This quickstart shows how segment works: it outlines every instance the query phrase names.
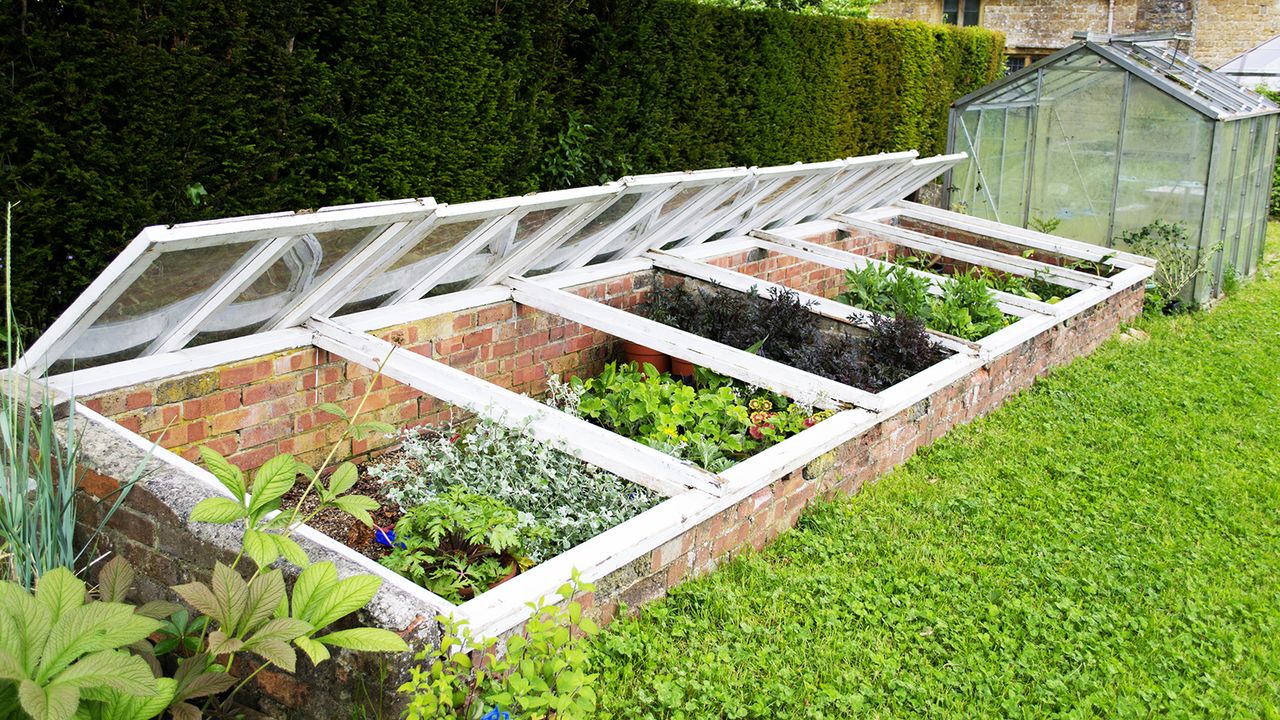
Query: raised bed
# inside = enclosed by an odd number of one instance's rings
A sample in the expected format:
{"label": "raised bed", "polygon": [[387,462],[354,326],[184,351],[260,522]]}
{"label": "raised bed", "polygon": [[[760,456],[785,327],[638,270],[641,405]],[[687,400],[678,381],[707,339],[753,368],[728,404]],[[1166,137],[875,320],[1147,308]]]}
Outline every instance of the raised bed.
{"label": "raised bed", "polygon": [[[529,617],[528,603],[556,590],[576,570],[597,589],[580,599],[593,615],[607,622],[621,603],[638,608],[690,575],[706,572],[744,547],[759,547],[793,524],[805,505],[817,495],[854,492],[953,426],[985,413],[1048,370],[1092,349],[1139,311],[1150,262],[1127,254],[1102,257],[1090,246],[928,209],[930,226],[900,227],[904,213],[925,213],[909,205],[879,207],[943,168],[908,162],[880,178],[867,212],[848,202],[822,202],[865,184],[877,165],[853,162],[804,174],[790,165],[752,186],[737,169],[684,188],[670,175],[635,181],[635,199],[605,215],[542,216],[505,251],[474,261],[437,245],[408,252],[386,271],[405,275],[384,287],[343,264],[318,282],[356,287],[355,300],[329,302],[330,313],[302,314],[302,300],[276,305],[274,317],[299,316],[293,325],[54,376],[55,386],[78,395],[89,426],[84,463],[94,471],[89,487],[105,493],[159,440],[153,472],[114,519],[104,540],[143,571],[145,594],[164,595],[166,586],[206,574],[213,560],[233,551],[233,536],[216,527],[186,521],[192,506],[221,489],[195,461],[200,445],[212,446],[246,469],[284,451],[314,463],[336,436],[334,418],[316,407],[331,401],[351,410],[367,392],[367,415],[404,430],[476,418],[568,453],[594,472],[611,474],[645,495],[607,528],[558,553],[539,547],[537,561],[499,584],[465,593],[435,592],[378,564],[380,551],[342,527],[305,528],[298,536],[315,559],[334,559],[342,572],[374,572],[386,581],[364,620],[400,631],[419,644],[438,641],[437,613],[460,615],[480,634],[510,634]],[[957,261],[1005,272],[1028,272],[1024,250],[1101,264],[1104,273],[1081,273],[1079,292],[1055,304],[993,294],[1013,323],[974,342],[930,332],[942,359],[886,387],[858,387],[641,317],[657,282],[727,293],[795,290],[824,331],[862,338],[881,318],[835,300],[844,274],[905,241],[914,245],[953,253]],[[816,420],[803,430],[707,468],[542,402],[552,376],[595,378],[621,356],[622,341],[638,343],[811,409]],[[349,691],[339,679],[374,660],[346,656],[341,662],[260,683],[265,703],[293,717],[330,717]],[[406,453],[396,435],[346,442],[338,454],[369,469]],[[632,221],[665,217],[678,228],[720,207],[716,220],[644,238]],[[404,269],[441,261],[450,268],[432,264],[433,287]],[[425,297],[389,303],[375,299],[405,295],[410,283]],[[467,226],[466,240],[493,227],[482,222]],[[557,245],[538,238],[559,230],[570,240]],[[458,211],[466,223],[489,209]],[[573,233],[605,216],[584,238]],[[965,234],[967,243],[926,233],[945,234]],[[406,656],[391,671],[402,674],[410,663]],[[580,202],[602,203],[599,192]],[[534,252],[540,242],[554,258]],[[389,524],[396,512],[377,515]]]}

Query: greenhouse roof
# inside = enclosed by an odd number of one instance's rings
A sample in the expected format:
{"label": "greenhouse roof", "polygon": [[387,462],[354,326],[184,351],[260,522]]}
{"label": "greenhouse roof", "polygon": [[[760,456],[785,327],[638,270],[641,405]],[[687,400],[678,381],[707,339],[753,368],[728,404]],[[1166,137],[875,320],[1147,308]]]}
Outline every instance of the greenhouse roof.
{"label": "greenhouse roof", "polygon": [[1230,60],[1219,68],[1217,72],[1234,78],[1241,84],[1247,85],[1252,84],[1264,85],[1276,89],[1280,89],[1280,36],[1277,36]]}
{"label": "greenhouse roof", "polygon": [[1058,95],[1065,95],[1089,82],[1095,74],[1086,58],[1099,57],[1139,77],[1179,101],[1205,115],[1218,120],[1229,120],[1263,114],[1280,112],[1280,107],[1253,91],[1243,88],[1237,83],[1158,41],[1137,36],[1127,39],[1123,36],[1097,38],[1090,36],[997,82],[955,101],[955,107],[1032,104],[1045,89],[1037,86],[1038,71],[1051,64],[1065,63],[1079,65],[1079,78],[1069,79],[1050,89]]}
{"label": "greenhouse roof", "polygon": [[952,167],[963,154],[920,159],[915,151],[813,163],[760,168],[730,168],[626,177],[604,185],[447,205],[426,197],[145,228],[16,363],[20,371],[56,373],[169,352],[206,343],[302,325],[305,321],[409,302],[519,277],[639,256],[652,249],[689,246],[712,239],[877,207],[900,199]]}

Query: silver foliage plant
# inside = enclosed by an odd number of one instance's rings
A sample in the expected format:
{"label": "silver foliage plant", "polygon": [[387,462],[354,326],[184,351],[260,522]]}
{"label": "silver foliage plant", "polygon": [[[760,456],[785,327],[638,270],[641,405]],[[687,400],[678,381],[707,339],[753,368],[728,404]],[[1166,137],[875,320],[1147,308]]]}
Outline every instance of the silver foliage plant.
{"label": "silver foliage plant", "polygon": [[[385,485],[387,496],[404,511],[423,504],[451,486],[461,485],[471,492],[495,498],[518,512],[522,526],[540,525],[548,531],[524,549],[535,563],[542,562],[656,505],[662,499],[655,493],[587,463],[562,450],[534,438],[526,427],[512,429],[486,418],[478,418],[466,427],[455,425],[409,429],[402,435],[402,451],[393,461],[371,466],[368,473]],[[576,405],[576,390],[554,378],[547,402],[571,413]]]}

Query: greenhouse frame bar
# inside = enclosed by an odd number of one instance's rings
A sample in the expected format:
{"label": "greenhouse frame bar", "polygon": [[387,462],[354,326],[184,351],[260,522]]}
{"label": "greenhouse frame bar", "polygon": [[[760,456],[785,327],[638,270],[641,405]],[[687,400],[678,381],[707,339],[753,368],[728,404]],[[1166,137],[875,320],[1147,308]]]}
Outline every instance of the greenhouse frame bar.
{"label": "greenhouse frame bar", "polygon": [[1226,276],[1249,277],[1262,259],[1272,172],[1275,163],[1280,107],[1166,45],[1185,38],[1167,33],[1110,37],[1086,35],[1078,42],[953,103],[948,133],[948,151],[966,153],[970,158],[953,169],[944,185],[947,206],[958,211],[1023,227],[1055,226],[1054,233],[1105,247],[1116,247],[1120,237],[1158,220],[1184,225],[1197,262],[1204,260],[1206,269],[1182,299],[1201,303],[1220,294]]}

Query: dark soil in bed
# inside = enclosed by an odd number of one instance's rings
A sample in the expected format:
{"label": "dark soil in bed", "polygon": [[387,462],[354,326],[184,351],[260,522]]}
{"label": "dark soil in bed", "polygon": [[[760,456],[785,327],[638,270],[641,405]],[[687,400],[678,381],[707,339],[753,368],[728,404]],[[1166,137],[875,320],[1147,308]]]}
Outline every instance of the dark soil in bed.
{"label": "dark soil in bed", "polygon": [[[346,513],[330,508],[322,511],[307,523],[310,527],[344,544],[370,558],[377,560],[389,554],[389,548],[374,541],[374,530]],[[379,502],[380,507],[370,513],[376,526],[393,529],[402,514],[398,506],[386,496],[381,482],[368,474],[368,466],[394,462],[402,452],[398,449],[380,456],[374,461],[358,466],[359,479],[348,494],[365,495]],[[301,496],[306,484],[300,481],[282,500],[282,506],[289,507]],[[301,514],[305,516],[314,510],[318,504],[318,499],[314,491],[305,500]]]}

